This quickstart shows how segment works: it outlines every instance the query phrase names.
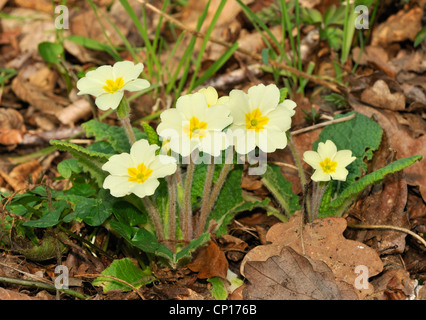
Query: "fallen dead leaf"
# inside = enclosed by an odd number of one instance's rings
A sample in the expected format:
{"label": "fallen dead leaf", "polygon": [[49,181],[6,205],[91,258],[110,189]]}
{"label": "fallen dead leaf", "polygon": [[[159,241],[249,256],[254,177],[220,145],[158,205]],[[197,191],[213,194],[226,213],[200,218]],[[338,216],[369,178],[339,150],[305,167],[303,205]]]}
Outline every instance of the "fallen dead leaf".
{"label": "fallen dead leaf", "polygon": [[[376,184],[369,189],[366,189],[358,200],[348,211],[348,221],[354,224],[381,225],[390,225],[405,228],[410,228],[408,216],[405,210],[407,202],[407,184],[402,170],[393,174],[387,175],[380,184]],[[406,233],[389,230],[359,230],[349,229],[344,235],[349,238],[367,244],[381,254],[403,253],[405,249],[405,243]],[[389,145],[388,137],[384,133],[381,145],[375,153],[369,171],[374,171],[382,168],[394,160],[394,153]]]}
{"label": "fallen dead leaf", "polygon": [[26,188],[29,183],[30,177],[33,183],[38,180],[39,176],[42,171],[42,167],[38,160],[33,160],[16,166],[9,174],[0,171],[0,174],[5,181],[12,187],[14,191],[22,190],[22,189]]}
{"label": "fallen dead leaf", "polygon": [[31,297],[28,295],[10,290],[6,289],[0,287],[0,300],[40,300],[40,299],[35,297]]}
{"label": "fallen dead leaf", "polygon": [[390,63],[389,64],[389,59],[388,54],[384,48],[379,46],[370,46],[365,47],[363,51],[358,47],[352,49],[352,55],[354,62],[358,62],[361,65],[371,65],[381,70],[388,76],[393,79],[395,79],[396,71],[397,68]]}
{"label": "fallen dead leaf", "polygon": [[[267,234],[267,240],[272,244],[258,246],[249,251],[242,261],[240,269],[241,274],[245,275],[245,266],[248,261],[264,261],[273,256],[279,255],[284,246],[289,246],[299,253],[304,254],[312,259],[322,261],[327,264],[333,272],[336,278],[346,282],[350,285],[354,285],[355,280],[358,275],[355,271],[356,267],[362,265],[368,267],[369,277],[376,275],[383,269],[383,264],[376,251],[370,248],[364,244],[356,241],[346,239],[343,235],[344,230],[346,229],[347,223],[344,218],[336,217],[329,217],[320,219],[316,219],[311,223],[303,225],[303,230],[301,235],[301,216],[294,214],[287,223],[278,223],[271,227]],[[370,285],[368,289],[360,289],[358,293],[360,297],[364,297],[372,292],[372,288]]]}
{"label": "fallen dead leaf", "polygon": [[7,145],[9,146],[18,144],[22,142],[24,133],[25,133],[26,129],[22,115],[17,111],[13,109],[0,108],[0,144]]}
{"label": "fallen dead leaf", "polygon": [[414,41],[415,37],[422,27],[421,20],[423,16],[423,9],[418,6],[407,11],[401,10],[395,14],[390,16],[387,20],[373,29],[372,35],[371,44],[386,47],[395,42],[400,42],[408,39],[409,40]]}
{"label": "fallen dead leaf", "polygon": [[392,269],[385,272],[378,278],[373,280],[372,283],[375,289],[375,298],[381,300],[405,300],[414,294],[414,290],[416,281],[410,278],[410,273],[403,269]]}
{"label": "fallen dead leaf", "polygon": [[386,82],[380,79],[376,81],[372,87],[369,87],[364,90],[361,95],[361,100],[373,106],[385,109],[400,111],[405,109],[405,96],[402,92],[398,92],[392,93],[391,92]]}
{"label": "fallen dead leaf", "polygon": [[198,272],[197,278],[204,279],[218,276],[225,279],[227,274],[228,266],[228,262],[224,253],[218,246],[215,242],[209,241],[208,245],[200,249],[198,254],[194,260],[187,266],[190,270],[194,272]]}
{"label": "fallen dead leaf", "polygon": [[416,163],[404,169],[405,177],[408,184],[419,187],[422,197],[426,202],[426,135],[423,135],[417,138],[413,138],[406,130],[403,130],[393,112],[388,110],[374,109],[364,104],[351,95],[349,95],[348,100],[354,110],[368,117],[375,117],[380,125],[386,132],[390,140],[390,144],[393,149],[397,151],[396,156],[397,159],[408,157],[415,155],[423,155],[423,160]]}
{"label": "fallen dead leaf", "polygon": [[[248,261],[245,267],[246,276],[249,281],[243,292],[244,299],[250,300],[342,300],[345,298],[340,291],[338,286],[335,282],[335,276],[329,267],[323,262],[314,260],[306,256],[300,254],[290,247],[284,246],[279,255],[270,257],[265,261]],[[346,296],[347,299],[355,299],[358,297],[354,291]]]}
{"label": "fallen dead leaf", "polygon": [[23,79],[18,75],[12,82],[12,89],[16,95],[22,100],[27,102],[42,112],[48,114],[55,115],[60,112],[64,108],[59,104],[63,102],[63,98],[56,96],[52,94],[49,96],[42,92],[36,87]]}

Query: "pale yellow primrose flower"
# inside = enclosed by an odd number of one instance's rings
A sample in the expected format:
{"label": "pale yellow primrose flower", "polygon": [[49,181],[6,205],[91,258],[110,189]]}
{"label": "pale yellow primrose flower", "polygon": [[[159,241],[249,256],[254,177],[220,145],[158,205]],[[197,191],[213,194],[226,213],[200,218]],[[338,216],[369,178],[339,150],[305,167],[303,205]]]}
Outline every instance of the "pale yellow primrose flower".
{"label": "pale yellow primrose flower", "polygon": [[223,96],[219,98],[218,94],[215,88],[210,86],[209,87],[200,89],[201,90],[197,91],[205,95],[208,106],[209,107],[217,105],[223,105],[229,101],[229,97],[227,96]]}
{"label": "pale yellow primrose flower", "polygon": [[95,103],[100,110],[116,109],[123,97],[125,90],[130,91],[139,91],[149,87],[150,84],[147,80],[138,78],[142,72],[144,67],[142,63],[135,64],[130,61],[121,61],[115,63],[113,66],[107,65],[102,66],[94,70],[87,72],[86,76],[80,79],[76,85],[79,90],[78,95],[89,94],[96,97]]}
{"label": "pale yellow primrose flower", "polygon": [[157,128],[157,132],[163,140],[169,140],[169,146],[171,150],[185,157],[189,156],[195,149],[217,157],[222,150],[226,149],[229,145],[226,134],[222,131],[233,121],[229,115],[230,111],[225,105],[215,105],[209,108],[206,97],[203,93],[197,92],[197,93],[186,95],[179,97],[176,103],[176,108],[172,108],[164,111],[160,114],[161,122]]}
{"label": "pale yellow primrose flower", "polygon": [[267,153],[273,152],[277,149],[282,149],[286,147],[287,143],[286,131],[290,129],[291,125],[291,117],[296,113],[293,109],[297,106],[295,102],[288,99],[279,104],[280,94],[278,87],[273,84],[266,86],[261,84],[248,88],[248,93],[235,89],[230,92],[227,105],[231,111],[231,115],[234,123],[230,126],[229,131],[233,138],[233,143],[238,154],[246,154],[252,151],[257,147]]}
{"label": "pale yellow primrose flower", "polygon": [[156,151],[160,147],[156,145],[149,145],[148,141],[144,140],[139,140],[133,144],[129,153],[123,153],[111,156],[107,162],[102,167],[103,170],[107,171],[111,174],[105,178],[102,188],[109,189],[113,197],[121,197],[132,193],[141,198],[152,195],[155,191],[159,184],[158,179],[165,177],[174,173],[177,167],[175,159],[169,156],[163,155],[156,155]]}
{"label": "pale yellow primrose flower", "polygon": [[337,146],[330,140],[328,140],[324,143],[320,142],[318,146],[317,152],[313,151],[306,151],[303,156],[303,160],[311,166],[315,171],[310,179],[317,182],[322,181],[328,181],[331,179],[345,181],[348,174],[346,167],[356,159],[352,154],[352,150],[343,150],[337,151]]}

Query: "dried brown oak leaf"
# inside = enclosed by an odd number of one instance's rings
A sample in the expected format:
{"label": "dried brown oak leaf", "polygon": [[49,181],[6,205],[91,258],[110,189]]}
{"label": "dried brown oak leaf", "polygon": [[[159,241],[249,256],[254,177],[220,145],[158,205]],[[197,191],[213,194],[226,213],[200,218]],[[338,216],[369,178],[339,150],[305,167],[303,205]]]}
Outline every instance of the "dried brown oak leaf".
{"label": "dried brown oak leaf", "polygon": [[[248,300],[343,300],[344,296],[335,282],[335,277],[332,271],[325,263],[311,259],[298,253],[290,247],[283,247],[279,256],[273,256],[264,261],[249,261],[245,267],[246,275],[249,283],[243,291],[243,297]],[[356,299],[357,295],[353,292],[347,299]]]}
{"label": "dried brown oak leaf", "polygon": [[18,111],[11,109],[0,108],[0,144],[9,146],[18,144],[22,142],[24,133],[26,129],[22,115]]}
{"label": "dried brown oak leaf", "polygon": [[402,92],[398,92],[392,93],[391,92],[386,82],[380,79],[374,83],[373,87],[369,87],[364,90],[361,95],[361,100],[376,107],[380,108],[393,110],[397,111],[401,111],[405,109],[405,96]]}
{"label": "dried brown oak leaf", "polygon": [[[241,263],[240,271],[245,277],[245,266],[250,261],[265,261],[270,257],[280,255],[283,247],[289,246],[299,253],[307,256],[314,260],[322,261],[330,268],[337,279],[345,282],[353,286],[357,278],[360,274],[356,273],[357,266],[364,266],[368,268],[368,276],[371,277],[381,272],[383,268],[383,264],[377,252],[364,244],[360,242],[347,239],[342,235],[347,226],[346,219],[339,217],[328,217],[314,220],[313,222],[303,226],[302,233],[300,215],[296,214],[290,218],[289,222],[276,224],[269,229],[266,238],[272,244],[258,246],[249,251]],[[368,289],[362,289],[357,292],[361,299],[372,292],[374,290],[370,284]]]}
{"label": "dried brown oak leaf", "polygon": [[228,262],[226,258],[225,253],[221,251],[217,244],[212,241],[209,241],[208,245],[200,249],[200,250],[193,262],[188,265],[189,269],[194,272],[198,272],[198,278],[205,279],[217,276],[222,278],[226,278],[228,267]]}

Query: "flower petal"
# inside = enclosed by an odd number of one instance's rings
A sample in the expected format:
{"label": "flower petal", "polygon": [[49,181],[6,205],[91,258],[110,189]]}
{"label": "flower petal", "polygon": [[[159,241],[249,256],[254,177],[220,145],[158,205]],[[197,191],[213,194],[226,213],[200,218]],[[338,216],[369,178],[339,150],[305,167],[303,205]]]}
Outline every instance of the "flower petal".
{"label": "flower petal", "polygon": [[257,146],[264,152],[269,153],[276,151],[278,149],[283,149],[285,148],[287,144],[287,140],[286,133],[283,131],[269,129],[271,130],[264,130],[264,131],[257,134],[258,140],[257,142]]}
{"label": "flower petal", "polygon": [[117,108],[120,103],[123,96],[124,95],[122,91],[117,91],[117,92],[110,94],[112,93],[105,93],[101,95],[96,98],[95,103],[99,109],[104,110],[104,111],[110,109],[110,108],[114,110],[117,109]]}
{"label": "flower petal", "polygon": [[333,159],[337,152],[337,148],[335,144],[330,140],[328,140],[324,143],[320,142],[318,146],[318,147],[317,151],[321,158],[321,159],[330,158],[328,159]]}
{"label": "flower petal", "polygon": [[330,174],[325,173],[320,169],[316,170],[315,171],[311,177],[312,180],[317,182],[320,181],[330,181]]}
{"label": "flower petal", "polygon": [[303,160],[313,168],[317,170],[321,170],[321,168],[319,164],[322,160],[318,153],[314,151],[309,151],[311,150],[304,152],[303,156]]}
{"label": "flower petal", "polygon": [[250,112],[249,102],[248,99],[248,95],[241,90],[235,89],[230,92],[229,97],[229,101],[226,103],[230,111],[231,115],[233,119],[233,124],[237,125],[241,125],[245,126],[245,115]]}
{"label": "flower petal", "polygon": [[150,83],[147,80],[143,79],[135,79],[128,82],[123,86],[122,90],[125,90],[133,92],[134,91],[139,91],[147,88],[150,87]]}
{"label": "flower petal", "polygon": [[84,77],[80,79],[79,79],[76,84],[77,89],[79,90],[78,95],[88,94],[92,95],[96,97],[105,93],[105,91],[102,87],[106,84],[105,83],[101,83],[98,79],[95,79],[91,77]]}
{"label": "flower petal", "polygon": [[347,176],[348,174],[348,170],[346,168],[342,167],[337,167],[335,171],[336,172],[334,172],[330,174],[333,180],[337,180],[346,181]]}
{"label": "flower petal", "polygon": [[207,103],[209,107],[217,104],[218,100],[218,94],[215,88],[214,88],[210,86],[209,87],[200,89],[198,92],[203,94],[206,98]]}
{"label": "flower petal", "polygon": [[279,106],[283,106],[289,113],[291,117],[292,116],[296,113],[295,112],[294,108],[297,106],[296,102],[293,101],[288,99],[285,99],[281,104],[280,102]]}
{"label": "flower petal", "polygon": [[262,114],[266,114],[272,110],[277,107],[280,97],[280,93],[278,88],[275,84],[271,84],[267,86],[262,84],[248,88],[248,92],[250,107],[252,111],[258,108]]}
{"label": "flower petal", "polygon": [[266,126],[264,127],[268,128],[272,127],[278,130],[285,131],[289,130],[291,126],[291,115],[287,108],[286,107],[282,105],[278,105],[277,108],[271,111],[265,115],[269,120]]}
{"label": "flower petal", "polygon": [[128,168],[137,167],[129,153],[124,153],[120,154],[119,154],[111,156],[107,162],[102,166],[102,170],[109,172],[111,175],[120,176],[127,176],[128,178]]}
{"label": "flower petal", "polygon": [[129,194],[129,190],[131,186],[131,182],[128,181],[128,177],[110,175],[105,178],[103,185],[104,190],[105,189],[109,189],[112,196],[117,197],[122,197]]}
{"label": "flower petal", "polygon": [[149,169],[153,170],[151,176],[149,177],[156,178],[163,178],[170,175],[174,174],[177,168],[176,159],[172,157],[164,155],[160,155],[156,157],[154,161],[150,164]]}
{"label": "flower petal", "polygon": [[132,61],[120,61],[115,63],[113,67],[114,79],[120,77],[122,77],[125,84],[126,84],[130,81],[137,79],[142,72],[144,67],[142,63],[139,63],[135,65]]}
{"label": "flower petal", "polygon": [[156,153],[155,155],[156,149],[160,149],[158,145],[150,145],[147,140],[143,139],[136,141],[132,146],[130,152],[131,157],[136,164],[144,163],[148,168],[150,164],[151,163],[155,160]]}
{"label": "flower petal", "polygon": [[339,151],[338,151],[332,160],[337,162],[338,166],[341,167],[345,167],[347,166],[355,160],[357,158],[352,156],[352,151],[350,150],[341,150]]}
{"label": "flower petal", "polygon": [[132,184],[131,188],[129,188],[129,192],[134,194],[141,198],[145,197],[146,196],[150,196],[154,194],[156,189],[159,185],[159,181],[157,179],[153,178],[148,178],[145,182],[141,183],[136,183]]}

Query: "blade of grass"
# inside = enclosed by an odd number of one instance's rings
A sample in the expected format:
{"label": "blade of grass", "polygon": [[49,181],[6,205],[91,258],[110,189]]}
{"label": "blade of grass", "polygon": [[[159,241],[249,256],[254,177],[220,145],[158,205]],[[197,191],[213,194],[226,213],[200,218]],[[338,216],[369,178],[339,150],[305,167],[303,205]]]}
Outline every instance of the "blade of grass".
{"label": "blade of grass", "polygon": [[[166,93],[170,93],[171,89],[175,87],[176,80],[180,72],[180,69],[185,62],[184,71],[182,77],[181,77],[177,88],[175,88],[175,96],[177,97],[180,95],[189,73],[189,66],[193,53],[197,36],[193,35],[187,48],[184,53],[183,57],[182,57],[177,69],[174,74],[172,80],[167,87]],[[211,1],[209,0],[198,20],[196,28],[196,32],[199,32],[204,21],[207,15],[209,6]]]}
{"label": "blade of grass", "polygon": [[103,33],[111,48],[115,53],[117,55],[119,55],[114,46],[110,38],[107,33],[105,28],[103,25],[98,13],[98,9],[96,5],[94,4],[92,0],[88,0],[89,3],[91,7],[94,12],[100,26]]}
{"label": "blade of grass", "polygon": [[197,79],[194,83],[194,88],[195,88],[201,85],[210,78],[214,74],[225,64],[238,48],[239,44],[238,43],[234,43],[231,47],[227,49],[225,53],[217,60],[204,72],[202,76]]}
{"label": "blade of grass", "polygon": [[189,85],[188,92],[189,94],[194,88],[194,84],[196,79],[198,75],[198,72],[201,66],[203,56],[211,34],[223,9],[226,4],[227,0],[221,0],[217,9],[215,13],[205,34],[205,38],[203,40],[197,59],[195,63],[195,69]]}

